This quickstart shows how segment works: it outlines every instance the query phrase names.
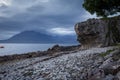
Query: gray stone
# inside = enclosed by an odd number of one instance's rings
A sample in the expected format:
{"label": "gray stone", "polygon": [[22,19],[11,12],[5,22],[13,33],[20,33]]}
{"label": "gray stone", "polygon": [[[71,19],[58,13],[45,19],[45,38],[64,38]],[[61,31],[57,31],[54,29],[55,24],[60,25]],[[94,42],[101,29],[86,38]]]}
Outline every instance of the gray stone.
{"label": "gray stone", "polygon": [[114,80],[115,77],[114,76],[109,74],[110,75],[108,75],[102,80]]}
{"label": "gray stone", "polygon": [[[119,35],[120,31],[120,26],[119,28],[120,24],[120,16],[119,16],[115,18],[113,17],[114,18],[104,19],[88,19],[88,20],[84,22],[78,23],[75,25],[75,30],[77,34],[77,38],[78,36],[77,40],[82,44],[82,46],[86,48],[87,47],[94,47],[98,46],[96,47],[103,46],[108,46],[116,43],[113,39],[114,36],[111,36],[111,38],[106,39],[106,34],[108,33],[109,27],[107,26],[112,26],[114,28],[115,26],[118,30],[118,34],[116,35]],[[119,42],[120,42],[119,38],[118,41]],[[113,33],[109,34],[112,35],[112,34]],[[108,42],[109,40],[110,42],[110,43]]]}
{"label": "gray stone", "polygon": [[120,59],[120,50],[115,50],[112,54],[112,58],[115,62],[116,61]]}
{"label": "gray stone", "polygon": [[108,58],[108,59],[103,62],[103,64],[98,68],[105,68],[109,66],[110,67],[113,61],[112,58]]}
{"label": "gray stone", "polygon": [[112,74],[112,75],[116,75],[120,70],[120,63],[115,62],[111,62],[111,63],[105,65],[101,67],[104,71],[105,75]]}
{"label": "gray stone", "polygon": [[119,71],[116,76],[118,79],[119,80],[120,80],[120,71]]}

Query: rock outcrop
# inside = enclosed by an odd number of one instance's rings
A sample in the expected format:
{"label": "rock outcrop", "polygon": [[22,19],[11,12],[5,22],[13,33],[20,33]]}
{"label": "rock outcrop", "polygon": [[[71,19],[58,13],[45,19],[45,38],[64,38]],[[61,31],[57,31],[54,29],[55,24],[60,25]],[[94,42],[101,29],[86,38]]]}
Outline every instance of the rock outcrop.
{"label": "rock outcrop", "polygon": [[[119,37],[120,33],[120,16],[116,16],[118,17],[114,17],[106,19],[88,19],[88,20],[84,22],[78,23],[75,25],[75,30],[78,37],[77,40],[84,46],[90,47],[95,46],[109,46],[114,44],[118,42],[120,42],[120,35]],[[109,30],[110,26],[112,31],[109,31]],[[116,39],[118,40],[115,40]]]}

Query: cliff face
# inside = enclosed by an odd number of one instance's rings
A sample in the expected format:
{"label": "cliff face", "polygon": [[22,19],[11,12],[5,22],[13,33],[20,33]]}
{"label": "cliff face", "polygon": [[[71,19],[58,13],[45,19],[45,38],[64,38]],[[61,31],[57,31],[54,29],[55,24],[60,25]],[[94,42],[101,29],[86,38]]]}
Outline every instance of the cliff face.
{"label": "cliff face", "polygon": [[[118,17],[114,17],[107,19],[88,19],[88,20],[84,22],[78,23],[75,25],[75,30],[77,35],[77,39],[81,44],[81,45],[90,47],[95,46],[95,47],[98,46],[108,46],[116,43],[120,41],[119,39],[120,35],[119,37],[120,31],[120,16],[116,16]],[[117,40],[118,38],[118,41],[115,41],[114,37],[113,37],[114,35]],[[113,31],[109,31],[109,26],[111,26],[111,30]],[[109,34],[109,38],[107,37]],[[113,30],[114,29],[116,30]]]}

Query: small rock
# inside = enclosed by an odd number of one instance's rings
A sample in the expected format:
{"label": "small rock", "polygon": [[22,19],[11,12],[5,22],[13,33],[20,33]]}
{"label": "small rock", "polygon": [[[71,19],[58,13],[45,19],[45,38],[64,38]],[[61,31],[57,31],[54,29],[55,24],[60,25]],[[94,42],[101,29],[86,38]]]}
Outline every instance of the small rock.
{"label": "small rock", "polygon": [[120,50],[116,50],[112,56],[113,60],[116,61],[120,59]]}
{"label": "small rock", "polygon": [[89,75],[88,80],[101,80],[105,75],[104,76],[104,71],[100,69],[95,69],[97,70],[92,70],[94,71],[90,74],[92,75]]}
{"label": "small rock", "polygon": [[103,67],[101,68],[103,69],[105,74],[107,75],[110,74],[114,75],[118,73],[119,70],[120,72],[120,64],[119,64],[115,62],[116,63],[111,63],[106,65]]}
{"label": "small rock", "polygon": [[118,79],[119,80],[120,80],[120,71],[119,71],[116,76]]}
{"label": "small rock", "polygon": [[114,80],[115,77],[112,75],[110,74],[103,79],[104,80]]}
{"label": "small rock", "polygon": [[112,58],[110,58],[105,61],[103,63],[99,68],[102,68],[107,67],[111,65],[113,61]]}

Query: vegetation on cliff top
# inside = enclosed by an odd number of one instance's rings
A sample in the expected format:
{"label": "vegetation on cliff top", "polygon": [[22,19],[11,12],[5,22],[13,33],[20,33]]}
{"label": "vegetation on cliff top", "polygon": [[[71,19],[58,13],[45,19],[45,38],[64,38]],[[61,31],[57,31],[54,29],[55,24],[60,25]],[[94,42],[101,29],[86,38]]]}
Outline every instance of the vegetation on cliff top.
{"label": "vegetation on cliff top", "polygon": [[120,13],[120,4],[119,0],[84,0],[83,7],[92,14],[96,13],[98,17],[99,16],[106,17],[110,15],[117,14],[119,11]]}

